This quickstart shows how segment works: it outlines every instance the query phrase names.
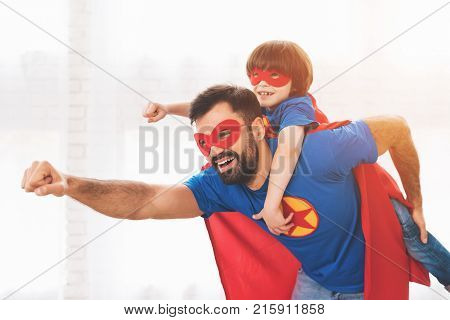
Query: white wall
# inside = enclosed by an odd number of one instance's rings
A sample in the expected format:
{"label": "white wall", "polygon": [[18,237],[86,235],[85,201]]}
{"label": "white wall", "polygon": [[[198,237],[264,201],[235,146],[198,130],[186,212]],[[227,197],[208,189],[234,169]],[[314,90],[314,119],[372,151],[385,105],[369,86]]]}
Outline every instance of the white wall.
{"label": "white wall", "polygon": [[[1,202],[0,247],[3,257],[0,269],[0,295],[5,296],[117,222],[67,200],[56,198],[41,199],[23,193],[19,186],[22,171],[35,159],[48,159],[63,171],[99,178],[118,178],[157,182],[175,183],[194,173],[201,161],[198,153],[193,161],[185,154],[180,155],[180,163],[194,162],[191,173],[165,172],[162,164],[168,161],[167,168],[173,168],[175,159],[173,135],[187,120],[168,118],[154,125],[158,132],[160,168],[153,174],[139,174],[138,151],[138,128],[144,123],[140,116],[145,100],[98,69],[71,53],[64,47],[4,7],[0,6],[0,111],[0,170],[4,183],[0,185]],[[314,65],[315,79],[311,91],[315,91],[329,80],[397,35],[440,6],[440,1],[417,2],[305,1],[231,1],[223,2],[191,1],[46,1],[10,1],[9,5],[75,48],[148,98],[163,102],[186,101],[210,84],[226,82],[248,85],[245,73],[245,59],[256,45],[270,39],[288,39],[299,43],[310,55]],[[422,184],[428,228],[445,244],[450,244],[445,200],[450,173],[443,167],[449,162],[450,82],[449,7],[440,11],[329,85],[315,93],[318,103],[331,119],[355,118],[386,113],[402,114],[410,122],[422,164]],[[224,298],[203,220],[199,218],[185,221],[125,221],[89,244],[86,248],[13,295],[16,299],[75,298],[107,299],[116,298]],[[439,299],[444,292],[434,281],[431,289],[413,285],[411,297],[415,299]],[[184,150],[195,150],[194,142],[185,131],[179,145]],[[388,158],[381,162],[394,172]]]}

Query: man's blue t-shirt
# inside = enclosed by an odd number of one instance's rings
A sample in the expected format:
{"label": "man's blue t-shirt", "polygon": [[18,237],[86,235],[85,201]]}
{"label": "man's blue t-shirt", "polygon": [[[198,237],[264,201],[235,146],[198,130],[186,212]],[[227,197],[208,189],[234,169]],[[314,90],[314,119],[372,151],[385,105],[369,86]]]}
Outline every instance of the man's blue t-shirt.
{"label": "man's blue t-shirt", "polygon": [[[359,191],[351,169],[362,163],[374,163],[377,159],[377,148],[369,129],[363,121],[357,121],[332,130],[317,131],[306,136],[299,161],[285,192],[283,200],[286,210],[292,211],[301,218],[301,224],[296,230],[296,236],[281,235],[275,237],[301,261],[305,273],[310,277],[329,290],[346,293],[362,292],[364,279],[364,240],[361,224]],[[252,215],[262,210],[267,192],[269,178],[259,190],[253,191],[243,184],[225,185],[213,167],[192,177],[184,184],[192,190],[200,209],[205,213],[202,217],[207,218],[215,212],[239,211],[252,219]],[[273,154],[276,149],[277,139],[272,139],[268,142]],[[262,219],[253,221],[271,235]]]}
{"label": "man's blue t-shirt", "polygon": [[302,96],[300,97],[295,97],[287,99],[282,102],[274,109],[262,108],[262,112],[268,119],[271,125],[276,132],[278,132],[289,126],[304,126],[316,123],[315,116],[315,112],[313,107],[311,98],[308,96]]}

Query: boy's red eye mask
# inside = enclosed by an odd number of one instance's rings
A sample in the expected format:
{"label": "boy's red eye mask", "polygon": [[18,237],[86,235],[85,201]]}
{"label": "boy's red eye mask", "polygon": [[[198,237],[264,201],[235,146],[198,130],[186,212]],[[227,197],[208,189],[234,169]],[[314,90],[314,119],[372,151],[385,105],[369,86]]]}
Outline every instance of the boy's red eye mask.
{"label": "boy's red eye mask", "polygon": [[249,75],[250,81],[253,86],[255,86],[261,82],[261,81],[265,81],[268,84],[274,87],[282,87],[288,84],[288,83],[291,79],[291,78],[275,70],[268,70],[264,71],[264,70],[258,68],[254,68],[250,73]]}
{"label": "boy's red eye mask", "polygon": [[231,147],[239,139],[242,125],[236,120],[232,119],[228,119],[219,123],[213,130],[211,134],[197,133],[194,134],[194,137],[199,148],[202,153],[207,157],[210,155],[211,147],[215,146],[222,149],[226,149]]}

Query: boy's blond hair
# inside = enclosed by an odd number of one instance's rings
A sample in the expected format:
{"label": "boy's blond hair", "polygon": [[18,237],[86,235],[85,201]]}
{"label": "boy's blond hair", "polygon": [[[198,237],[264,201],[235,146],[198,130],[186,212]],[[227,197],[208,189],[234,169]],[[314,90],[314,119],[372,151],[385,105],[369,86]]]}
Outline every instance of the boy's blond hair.
{"label": "boy's blond hair", "polygon": [[313,74],[312,65],[310,59],[304,50],[299,46],[293,42],[289,41],[268,41],[260,45],[255,49],[253,51],[247,61],[247,74],[249,75],[254,68],[259,68],[265,70],[269,69],[274,69],[292,78],[292,86],[290,96],[305,96],[309,89],[313,79]]}

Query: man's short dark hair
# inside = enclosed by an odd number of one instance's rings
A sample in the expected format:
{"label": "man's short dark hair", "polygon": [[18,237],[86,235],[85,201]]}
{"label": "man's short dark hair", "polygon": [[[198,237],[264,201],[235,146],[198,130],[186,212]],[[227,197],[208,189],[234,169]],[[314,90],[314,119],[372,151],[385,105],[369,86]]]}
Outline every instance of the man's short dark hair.
{"label": "man's short dark hair", "polygon": [[189,116],[192,124],[193,123],[211,110],[217,103],[226,102],[231,106],[232,110],[240,115],[244,119],[245,124],[250,125],[253,121],[255,119],[262,116],[261,107],[254,93],[248,89],[232,85],[216,85],[206,89],[197,96],[192,102]]}

